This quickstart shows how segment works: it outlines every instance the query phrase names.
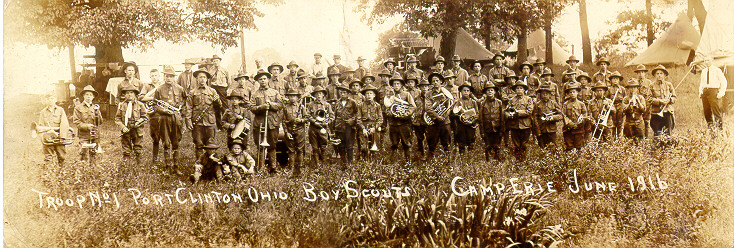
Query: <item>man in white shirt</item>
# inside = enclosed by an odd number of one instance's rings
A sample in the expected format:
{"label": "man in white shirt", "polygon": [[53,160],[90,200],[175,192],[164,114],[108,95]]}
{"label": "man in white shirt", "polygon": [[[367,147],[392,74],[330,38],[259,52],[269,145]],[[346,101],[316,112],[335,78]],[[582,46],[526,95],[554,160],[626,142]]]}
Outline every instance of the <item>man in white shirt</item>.
{"label": "man in white shirt", "polygon": [[314,56],[314,63],[312,64],[310,73],[313,75],[315,75],[320,72],[322,75],[326,75],[327,73],[326,69],[328,67],[321,62],[322,55],[319,53],[315,53]]}
{"label": "man in white shirt", "polygon": [[711,58],[707,58],[700,66],[705,68],[702,69],[699,89],[699,96],[702,100],[704,116],[710,128],[721,131],[723,122],[722,118],[721,101],[725,94],[727,86],[727,81],[725,76],[721,69],[711,63]]}

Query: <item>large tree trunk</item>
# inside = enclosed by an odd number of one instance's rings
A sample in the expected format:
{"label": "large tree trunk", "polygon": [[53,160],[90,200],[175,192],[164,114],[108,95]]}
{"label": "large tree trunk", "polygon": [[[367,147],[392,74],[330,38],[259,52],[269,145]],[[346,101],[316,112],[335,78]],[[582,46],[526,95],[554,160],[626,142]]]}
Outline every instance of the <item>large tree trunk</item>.
{"label": "large tree trunk", "polygon": [[[102,92],[105,90],[109,77],[105,77],[102,73],[106,67],[107,63],[113,63],[124,62],[121,45],[100,44],[95,46],[95,60],[97,64],[96,69],[96,79],[93,87],[98,91]],[[111,71],[113,77],[122,76],[119,71]]]}
{"label": "large tree trunk", "polygon": [[440,49],[439,54],[445,58],[450,58],[454,55],[456,43],[456,34],[457,34],[456,30],[454,30],[449,33],[441,34],[441,36]]}
{"label": "large tree trunk", "polygon": [[652,4],[652,0],[646,0],[646,21],[645,19],[646,25],[646,32],[647,30],[646,40],[649,47],[653,42],[654,40],[654,32],[653,28],[652,11],[651,12]]}
{"label": "large tree trunk", "polygon": [[587,18],[586,1],[584,0],[579,0],[579,9],[580,23],[582,39],[582,43],[583,63],[590,64],[592,63],[591,47],[589,33]]}
{"label": "large tree trunk", "polygon": [[520,31],[518,35],[517,56],[517,63],[521,63],[527,60],[527,33],[528,35],[527,25],[525,21],[520,21],[519,25]]}
{"label": "large tree trunk", "polygon": [[490,17],[489,11],[491,11],[490,7],[485,6],[483,10],[482,26],[486,29],[486,32],[483,37],[484,43],[485,48],[489,51],[491,51],[491,42],[492,27],[493,23]]}
{"label": "large tree trunk", "polygon": [[552,64],[554,63],[553,58],[553,48],[552,44],[553,40],[552,25],[551,21],[547,21],[545,25],[544,24],[545,40],[545,60],[547,64]]}

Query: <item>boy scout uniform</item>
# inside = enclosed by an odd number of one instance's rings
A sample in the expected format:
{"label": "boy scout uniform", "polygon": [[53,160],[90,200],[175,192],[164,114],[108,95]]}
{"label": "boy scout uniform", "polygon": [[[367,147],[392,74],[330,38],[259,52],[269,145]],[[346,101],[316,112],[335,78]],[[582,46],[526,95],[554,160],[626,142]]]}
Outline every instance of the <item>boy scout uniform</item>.
{"label": "boy scout uniform", "polygon": [[[612,99],[615,110],[616,110],[614,114],[609,116],[613,121],[614,126],[612,129],[612,135],[615,137],[620,137],[622,134],[622,130],[624,125],[624,121],[625,115],[622,106],[623,99],[627,96],[626,90],[621,84],[624,78],[622,76],[618,71],[613,71],[609,77],[610,86],[607,92],[607,98]],[[613,78],[619,78],[620,83],[615,84],[611,82]]]}
{"label": "boy scout uniform", "polygon": [[[532,133],[531,129],[532,125],[531,114],[533,113],[534,105],[534,100],[526,95],[520,96],[515,94],[509,101],[507,107],[504,112],[505,116],[514,146],[514,155],[518,161],[525,161],[527,146]],[[523,87],[527,92],[528,88],[526,82],[519,81],[511,87],[513,90],[519,87]]]}
{"label": "boy scout uniform", "polygon": [[[327,129],[329,125],[329,118],[334,116],[331,106],[326,100],[320,100],[316,99],[307,105],[308,114],[307,117],[310,122],[310,127],[308,131],[309,138],[309,142],[312,148],[312,157],[311,161],[312,165],[316,165],[325,160],[324,151],[325,153],[329,138],[329,133]],[[323,93],[326,97],[326,90],[320,86],[316,86],[311,94],[314,95],[319,92]],[[317,120],[319,113],[324,113],[325,120],[321,121]]]}
{"label": "boy scout uniform", "polygon": [[[362,156],[362,158],[367,158],[368,151],[375,143],[375,146],[379,147],[379,136],[378,131],[384,122],[382,109],[382,105],[372,99],[366,99],[360,106],[358,114],[357,125],[360,130],[366,130],[367,134],[366,136],[363,132],[359,133],[359,140]],[[372,91],[377,96],[377,88],[369,85],[361,91],[363,95],[368,91]]]}
{"label": "boy scout uniform", "polygon": [[[127,157],[133,155],[136,159],[136,163],[140,164],[140,156],[142,149],[143,130],[141,127],[148,119],[148,118],[145,106],[142,102],[135,100],[126,100],[119,104],[117,113],[114,121],[121,127],[126,127],[130,130],[121,136],[121,141],[123,153],[123,156]],[[132,86],[123,89],[123,96],[125,92],[132,91],[137,95],[140,92]]]}
{"label": "boy scout uniform", "polygon": [[[473,123],[466,123],[467,119],[465,118],[459,118],[457,124],[455,138],[459,151],[459,153],[463,153],[467,150],[471,149],[475,140],[476,124],[477,124],[475,119]],[[478,105],[476,101],[469,97],[465,97],[463,96],[456,101],[454,108],[452,112],[460,117],[468,111],[472,110],[479,111]],[[469,88],[470,92],[472,88],[469,84],[465,84],[458,87],[460,92],[463,88]],[[462,110],[463,108],[463,112],[457,112],[457,109]]]}
{"label": "boy scout uniform", "polygon": [[[676,102],[677,98],[675,90],[671,82],[655,80],[651,85],[649,102],[651,115],[650,120],[650,126],[655,136],[659,136],[662,134],[670,135],[671,131],[674,127],[674,108],[673,104]],[[663,65],[659,65],[651,71],[653,75],[658,71],[665,72],[666,78],[669,73]]]}
{"label": "boy scout uniform", "polygon": [[[644,117],[646,110],[646,101],[643,95],[639,94],[639,92],[634,94],[630,92],[624,99],[622,105],[622,109],[625,115],[624,137],[637,140],[644,138],[645,126]],[[640,88],[639,83],[635,80],[630,80],[626,87],[629,92],[630,88]]]}
{"label": "boy scout uniform", "polygon": [[[95,142],[99,145],[100,141],[99,140],[100,135],[98,126],[102,123],[102,116],[98,104],[89,103],[85,101],[83,101],[75,106],[72,116],[72,123],[77,126],[80,143],[91,143]],[[96,98],[98,94],[91,85],[86,85],[78,95],[81,100],[86,92],[92,92]],[[82,149],[80,152],[82,160],[85,160],[86,153]],[[94,157],[96,149],[90,149],[90,156]],[[93,133],[95,137],[91,137]],[[92,139],[97,139],[96,141]]]}
{"label": "boy scout uniform", "polygon": [[[178,153],[179,143],[182,136],[183,115],[182,117],[184,103],[187,97],[187,93],[183,87],[173,83],[164,83],[154,92],[154,98],[160,101],[165,102],[180,110],[177,112],[159,107],[155,107],[153,112],[150,117],[150,132],[153,142],[153,161],[157,160],[159,145],[159,141],[163,140],[164,156],[164,161],[168,166],[172,165],[177,171],[179,151]],[[163,70],[164,75],[176,75],[172,67],[168,67]],[[169,153],[169,147],[172,151]]]}
{"label": "boy scout uniform", "polygon": [[[247,130],[243,130],[241,134],[233,134],[232,133],[237,125],[242,121],[246,119],[252,120],[252,114],[247,108],[242,105],[233,105],[225,111],[222,118],[223,124],[223,128],[226,132],[227,140],[227,145],[231,146],[236,139],[241,139],[242,143],[241,145],[243,150],[247,150],[248,136],[247,131],[251,131],[253,129],[253,125]],[[229,94],[228,98],[231,102],[233,98],[238,98],[242,100],[246,100],[241,89],[235,89]],[[231,136],[236,135],[235,138]]]}
{"label": "boy scout uniform", "polygon": [[[455,99],[453,95],[448,90],[443,87],[437,87],[434,84],[426,95],[424,104],[426,115],[433,120],[433,124],[426,127],[426,137],[428,145],[428,159],[432,158],[437,146],[440,142],[445,153],[450,151],[451,135],[451,126],[450,111],[453,106],[446,106],[449,108],[441,115],[435,111],[436,109],[430,107],[437,104],[441,104],[448,99]],[[431,74],[428,78],[428,82],[432,82],[432,77],[438,77],[443,84],[445,79],[439,74]],[[416,118],[420,118],[423,122],[423,115],[416,115]],[[449,75],[454,75],[449,70]],[[432,96],[440,96],[435,98]]]}
{"label": "boy scout uniform", "polygon": [[[342,96],[332,105],[335,115],[334,123],[333,123],[335,135],[341,140],[340,144],[335,147],[342,160],[342,168],[346,168],[346,162],[353,162],[353,149],[355,132],[358,114],[358,106],[356,102],[347,96]],[[349,90],[346,86],[339,84],[336,89],[343,89],[349,92]]]}
{"label": "boy scout uniform", "polygon": [[[305,124],[309,118],[308,114],[305,108],[307,106],[301,106],[300,101],[292,102],[288,101],[283,107],[283,119],[284,129],[286,133],[286,138],[284,141],[288,149],[289,155],[289,162],[293,167],[293,175],[296,176],[300,174],[300,169],[302,166],[304,160],[305,144],[306,139]],[[291,89],[286,92],[286,97],[293,95],[300,97],[300,95],[295,89]]]}
{"label": "boy scout uniform", "polygon": [[[251,99],[252,105],[249,110],[255,115],[251,126],[259,129],[265,124],[266,112],[268,120],[267,123],[267,137],[261,137],[261,132],[254,132],[253,136],[255,144],[260,144],[262,140],[260,139],[265,139],[270,146],[261,148],[267,150],[267,168],[270,173],[275,173],[275,168],[277,164],[275,145],[278,139],[280,123],[281,123],[281,113],[278,112],[284,107],[280,102],[281,101],[280,94],[274,89],[265,87],[261,87],[252,93]],[[263,72],[258,74],[255,78],[256,82],[261,77],[272,77],[269,73]]]}
{"label": "boy scout uniform", "polygon": [[[485,155],[485,160],[489,161],[490,153],[494,159],[499,161],[501,160],[500,153],[500,146],[505,126],[505,119],[503,113],[503,106],[502,101],[495,96],[491,97],[485,96],[485,99],[480,104],[479,118],[480,130],[485,145],[484,149]],[[486,93],[486,91],[491,88],[497,90],[497,87],[492,82],[488,82],[482,91]]]}
{"label": "boy scout uniform", "polygon": [[[559,121],[563,121],[563,110],[560,104],[552,97],[553,93],[553,89],[550,84],[544,84],[537,89],[538,96],[537,104],[536,104],[533,115],[537,124],[537,130],[536,130],[538,145],[543,149],[552,144],[556,147],[557,133]],[[543,93],[551,95],[547,101],[542,100],[540,96]]]}
{"label": "boy scout uniform", "polygon": [[[570,99],[565,102],[563,108],[565,126],[564,124],[564,141],[566,145],[566,150],[580,149],[584,146],[586,135],[585,123],[587,122],[588,116],[588,110],[585,104],[577,98],[575,99]],[[579,84],[575,82],[571,82],[565,90],[565,92],[572,90],[579,90],[580,88]]]}
{"label": "boy scout uniform", "polygon": [[[391,149],[395,152],[401,145],[406,159],[410,159],[411,135],[411,123],[412,119],[410,114],[406,117],[397,117],[389,110],[392,104],[400,104],[393,100],[388,104],[389,98],[396,98],[409,103],[408,106],[410,112],[414,111],[416,107],[411,94],[403,90],[405,87],[401,87],[400,91],[395,91],[393,96],[386,97],[385,102],[386,111],[389,123],[389,134],[391,142]],[[394,86],[394,82],[400,82],[404,84],[403,80],[399,75],[395,75],[390,80],[391,86]]]}
{"label": "boy scout uniform", "polygon": [[[455,66],[457,67],[452,67],[450,70],[456,78],[456,79],[455,83],[459,85],[464,84],[468,78],[469,76],[467,70],[464,69],[459,66]],[[459,55],[454,55],[452,58],[452,64],[456,61],[461,61],[461,59]],[[447,77],[449,76],[444,76]],[[457,97],[459,96],[454,96]]]}
{"label": "boy scout uniform", "polygon": [[60,128],[57,130],[51,130],[42,133],[41,138],[43,146],[43,152],[45,156],[45,162],[50,163],[55,155],[59,166],[62,166],[65,160],[66,154],[66,145],[69,144],[72,138],[69,133],[69,123],[64,109],[54,103],[52,106],[47,106],[42,109],[40,113],[37,125],[54,128]]}
{"label": "boy scout uniform", "polygon": [[[604,82],[600,81],[591,88],[594,90],[601,88],[605,91],[604,95],[600,98],[595,97],[587,102],[588,111],[590,112],[590,117],[594,118],[595,122],[596,123],[604,125],[592,125],[592,130],[596,130],[596,132],[601,132],[601,137],[600,142],[606,142],[611,140],[612,134],[611,134],[614,127],[614,123],[613,118],[616,114],[616,109],[614,108],[612,100],[605,97],[606,93],[608,89]],[[609,115],[606,123],[598,123],[601,121],[600,114],[604,109],[609,109]]]}
{"label": "boy scout uniform", "polygon": [[[188,98],[186,99],[187,109],[187,119],[192,126],[192,138],[195,146],[196,156],[198,157],[204,153],[204,145],[212,143],[212,139],[214,139],[216,130],[216,123],[217,119],[215,115],[214,106],[221,106],[221,102],[218,94],[216,90],[206,85],[199,85],[199,87],[191,91]],[[194,73],[194,77],[202,73],[211,79],[211,74],[204,70],[199,70]]]}
{"label": "boy scout uniform", "polygon": [[471,85],[472,89],[472,91],[476,99],[478,99],[482,98],[482,90],[488,81],[488,77],[484,75],[477,71],[473,71],[473,74],[469,75],[468,79],[467,80],[470,85]]}
{"label": "boy scout uniform", "polygon": [[533,65],[528,61],[526,61],[521,64],[520,68],[520,72],[523,73],[523,69],[527,66],[530,70],[529,74],[521,74],[518,78],[518,80],[527,83],[529,88],[528,91],[527,95],[533,98],[537,98],[536,93],[537,90],[540,86],[540,78],[536,77],[533,73],[534,67],[533,69]]}

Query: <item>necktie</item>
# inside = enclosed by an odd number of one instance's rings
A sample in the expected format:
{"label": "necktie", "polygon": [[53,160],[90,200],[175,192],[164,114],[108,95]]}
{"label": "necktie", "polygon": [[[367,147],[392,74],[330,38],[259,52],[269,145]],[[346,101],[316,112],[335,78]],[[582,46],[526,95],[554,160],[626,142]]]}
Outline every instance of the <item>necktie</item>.
{"label": "necktie", "polygon": [[128,126],[128,122],[131,117],[132,117],[133,101],[129,101],[128,104],[125,114],[125,117],[124,122],[125,126]]}

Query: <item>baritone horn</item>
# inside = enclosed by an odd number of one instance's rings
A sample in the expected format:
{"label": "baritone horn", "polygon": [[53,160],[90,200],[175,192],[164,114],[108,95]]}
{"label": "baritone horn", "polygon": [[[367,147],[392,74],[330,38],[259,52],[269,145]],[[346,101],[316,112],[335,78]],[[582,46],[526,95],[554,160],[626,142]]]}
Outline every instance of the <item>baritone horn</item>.
{"label": "baritone horn", "polygon": [[[440,102],[436,102],[429,108],[432,110],[439,116],[443,116],[454,104],[454,102],[451,97],[446,96],[444,92],[435,95],[430,98],[435,99],[442,96],[446,99]],[[424,122],[428,125],[432,125],[435,123],[433,119],[426,113],[428,112],[424,112],[423,116]]]}

